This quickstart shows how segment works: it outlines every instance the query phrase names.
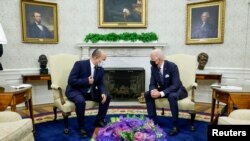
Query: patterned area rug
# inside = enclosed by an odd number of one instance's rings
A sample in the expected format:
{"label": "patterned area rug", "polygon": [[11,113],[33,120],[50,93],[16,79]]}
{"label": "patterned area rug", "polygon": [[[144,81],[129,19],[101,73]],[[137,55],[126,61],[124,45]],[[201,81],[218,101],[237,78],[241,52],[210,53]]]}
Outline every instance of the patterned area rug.
{"label": "patterned area rug", "polygon": [[[117,115],[121,114],[138,115],[147,115],[147,110],[143,107],[132,106],[130,107],[123,107],[111,106],[108,111],[108,115]],[[40,123],[51,121],[53,121],[54,117],[53,111],[49,113],[37,115],[35,117],[35,124]],[[197,112],[195,120],[207,122],[211,121],[210,120],[210,115],[206,114],[198,113]],[[85,112],[86,116],[93,116],[97,115],[98,109],[87,109]],[[184,111],[180,111],[179,116],[180,118],[189,119],[190,119],[190,114]],[[171,113],[169,110],[165,110],[165,115],[162,116],[171,117]],[[63,119],[61,112],[58,112],[57,115],[57,119]],[[73,111],[70,117],[70,118],[75,117],[76,117],[75,111],[74,113]],[[161,111],[159,108],[157,111],[157,115],[161,115]]]}

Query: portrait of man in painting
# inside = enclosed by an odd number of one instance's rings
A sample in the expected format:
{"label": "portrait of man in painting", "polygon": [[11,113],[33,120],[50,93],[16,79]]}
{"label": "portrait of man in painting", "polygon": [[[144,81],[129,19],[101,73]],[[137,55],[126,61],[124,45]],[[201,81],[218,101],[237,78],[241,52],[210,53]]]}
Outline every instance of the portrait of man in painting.
{"label": "portrait of man in painting", "polygon": [[203,7],[192,8],[191,21],[191,39],[195,39],[212,38],[218,38],[218,28],[219,24],[218,20],[219,14],[219,6],[217,5],[213,6]]}
{"label": "portrait of man in painting", "polygon": [[142,0],[104,0],[104,22],[141,22],[142,20]]}
{"label": "portrait of man in painting", "polygon": [[27,38],[42,38],[53,39],[54,37],[53,33],[54,29],[54,25],[53,9],[52,7],[46,7],[38,5],[29,5],[27,4],[25,8],[26,20],[26,28]]}

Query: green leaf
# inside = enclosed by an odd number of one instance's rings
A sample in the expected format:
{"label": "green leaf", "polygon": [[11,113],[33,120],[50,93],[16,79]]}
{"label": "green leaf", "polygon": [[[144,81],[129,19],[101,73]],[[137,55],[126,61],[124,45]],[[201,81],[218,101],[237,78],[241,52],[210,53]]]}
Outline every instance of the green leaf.
{"label": "green leaf", "polygon": [[130,33],[126,32],[119,34],[117,34],[113,32],[111,33],[105,34],[91,33],[87,34],[84,39],[84,40],[87,44],[90,40],[93,43],[97,43],[99,41],[103,41],[116,42],[120,40],[129,41],[134,42],[138,40],[144,42],[149,42],[158,40],[158,35],[157,37],[156,33],[152,32],[137,34],[136,32]]}

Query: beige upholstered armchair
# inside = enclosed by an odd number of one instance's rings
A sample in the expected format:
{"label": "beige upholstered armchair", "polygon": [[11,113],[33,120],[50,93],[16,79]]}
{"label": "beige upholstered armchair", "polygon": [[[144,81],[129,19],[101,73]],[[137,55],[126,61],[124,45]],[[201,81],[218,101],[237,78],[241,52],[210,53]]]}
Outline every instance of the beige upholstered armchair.
{"label": "beige upholstered armchair", "polygon": [[30,118],[22,119],[22,118],[19,113],[8,111],[2,111],[4,112],[0,112],[0,140],[3,141],[34,141],[33,128],[32,121]]}
{"label": "beige upholstered armchair", "polygon": [[[69,132],[68,127],[68,118],[71,113],[71,112],[75,111],[75,104],[68,100],[66,96],[65,95],[66,88],[68,80],[69,74],[75,62],[79,60],[79,56],[75,55],[67,54],[59,54],[57,55],[49,56],[49,65],[52,82],[51,88],[52,88],[54,100],[54,107],[53,109],[55,117],[54,120],[56,120],[57,116],[57,108],[62,111],[65,126],[64,131],[65,135]],[[97,103],[92,101],[87,101],[86,104],[86,108],[91,108],[97,106]]]}
{"label": "beige upholstered armchair", "polygon": [[241,125],[239,124],[244,125],[250,125],[250,109],[238,109],[233,111],[228,115],[230,116],[220,116],[218,119],[218,124],[221,125]]}
{"label": "beige upholstered armchair", "polygon": [[[165,59],[175,63],[178,67],[180,75],[180,78],[182,82],[188,93],[188,97],[178,101],[178,106],[180,111],[183,110],[189,112],[191,117],[191,130],[194,131],[195,129],[194,125],[193,124],[195,117],[196,114],[195,109],[194,94],[194,90],[197,86],[197,84],[195,82],[195,78],[197,65],[196,56],[189,55],[183,54],[178,54],[169,56],[168,55]],[[155,101],[157,109],[158,108],[162,108],[162,116],[164,113],[164,108],[170,109],[169,108],[169,103],[167,98],[160,98]]]}

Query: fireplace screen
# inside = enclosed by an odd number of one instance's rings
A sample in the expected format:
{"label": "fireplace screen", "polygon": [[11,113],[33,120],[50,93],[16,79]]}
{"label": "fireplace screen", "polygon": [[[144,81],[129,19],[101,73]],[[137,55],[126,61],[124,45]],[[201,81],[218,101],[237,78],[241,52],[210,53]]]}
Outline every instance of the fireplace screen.
{"label": "fireplace screen", "polygon": [[142,68],[105,68],[104,82],[107,90],[112,97],[112,101],[133,101],[137,100],[137,97],[141,96],[141,93],[144,93],[145,89],[145,70]]}

